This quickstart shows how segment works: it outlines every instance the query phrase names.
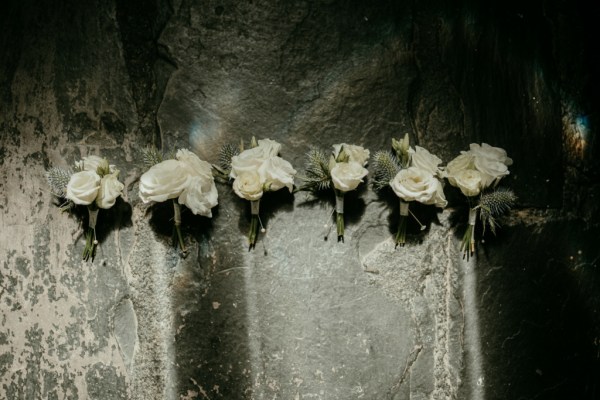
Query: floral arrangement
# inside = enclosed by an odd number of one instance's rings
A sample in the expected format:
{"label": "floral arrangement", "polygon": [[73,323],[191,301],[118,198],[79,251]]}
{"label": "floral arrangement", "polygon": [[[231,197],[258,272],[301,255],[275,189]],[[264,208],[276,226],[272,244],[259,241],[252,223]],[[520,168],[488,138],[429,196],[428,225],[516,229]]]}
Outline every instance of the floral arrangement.
{"label": "floral arrangement", "polygon": [[[370,154],[369,150],[357,145],[342,143],[333,145],[333,152],[329,155],[317,148],[311,148],[307,154],[304,183],[299,189],[315,193],[333,188],[335,195],[336,203],[335,210],[338,241],[344,241],[344,196],[346,192],[356,190],[368,173],[366,167]],[[327,223],[326,228],[330,227]]]}
{"label": "floral arrangement", "polygon": [[149,169],[140,177],[139,190],[140,197],[144,203],[172,201],[174,212],[174,229],[183,255],[186,256],[187,252],[181,232],[181,210],[180,205],[185,205],[193,214],[212,218],[212,208],[218,204],[218,195],[213,176],[211,164],[200,159],[197,155],[186,149],[181,149],[177,151],[174,158],[165,159],[155,148],[144,149],[144,163]]}
{"label": "floral arrangement", "polygon": [[75,163],[75,172],[55,167],[48,169],[46,176],[54,195],[63,200],[60,208],[64,211],[71,211],[76,206],[87,206],[88,214],[88,228],[86,232],[86,242],[82,256],[84,260],[94,259],[98,242],[96,235],[96,227],[99,210],[111,208],[122,193],[124,186],[118,179],[119,171],[114,165],[110,165],[106,159],[91,155]]}
{"label": "floral arrangement", "polygon": [[281,144],[271,139],[257,140],[253,137],[250,144],[250,148],[245,149],[243,140],[239,146],[227,145],[221,149],[220,162],[220,167],[215,167],[220,173],[223,180],[230,182],[235,193],[241,198],[249,201],[251,210],[251,222],[248,235],[249,249],[254,249],[258,233],[258,227],[260,223],[262,233],[266,232],[259,215],[260,209],[260,201],[265,192],[271,192],[286,188],[292,193],[294,185],[294,178],[296,171],[289,162],[280,157]]}
{"label": "floral arrangement", "polygon": [[426,228],[409,209],[411,201],[427,205],[433,205],[443,209],[447,204],[443,189],[443,181],[444,171],[438,166],[442,163],[441,159],[420,146],[410,147],[408,133],[401,140],[392,139],[392,151],[379,151],[374,155],[373,172],[374,180],[373,185],[376,190],[381,190],[390,187],[400,200],[400,218],[396,238],[396,245],[404,246],[406,239],[407,218],[409,214],[416,220],[422,230]]}
{"label": "floral arrangement", "polygon": [[469,209],[468,225],[462,240],[460,250],[467,259],[475,253],[475,227],[478,213],[483,224],[483,234],[487,225],[494,234],[498,225],[496,218],[509,210],[513,206],[517,199],[516,195],[510,190],[496,188],[500,180],[509,174],[508,166],[512,165],[512,161],[504,149],[491,146],[485,143],[480,144],[472,143],[469,151],[462,151],[460,155],[448,163],[446,170],[446,175],[450,184],[458,188],[467,198]]}

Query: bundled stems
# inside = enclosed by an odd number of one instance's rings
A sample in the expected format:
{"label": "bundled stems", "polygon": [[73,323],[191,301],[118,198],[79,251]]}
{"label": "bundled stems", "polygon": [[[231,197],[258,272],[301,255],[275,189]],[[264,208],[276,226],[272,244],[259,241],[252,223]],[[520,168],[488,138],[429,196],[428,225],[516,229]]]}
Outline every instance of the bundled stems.
{"label": "bundled stems", "polygon": [[396,247],[399,245],[404,246],[406,242],[406,231],[409,212],[409,203],[401,199],[400,202],[400,217],[396,239]]}
{"label": "bundled stems", "polygon": [[339,190],[335,189],[336,203],[336,219],[337,231],[338,241],[344,242],[344,192]]}
{"label": "bundled stems", "polygon": [[89,214],[88,226],[86,234],[86,242],[82,256],[85,261],[89,260],[91,258],[93,262],[96,253],[96,249],[98,242],[95,229],[99,210],[95,205],[88,205],[88,216]]}
{"label": "bundled stems", "polygon": [[463,260],[466,256],[467,261],[474,255],[475,251],[475,227],[477,215],[478,208],[474,207],[469,209],[469,213],[468,224],[464,235],[462,240],[460,249],[463,253]]}
{"label": "bundled stems", "polygon": [[251,209],[251,221],[250,228],[248,236],[249,244],[249,250],[254,248],[256,242],[258,230],[259,222],[259,217],[260,199],[258,200],[250,201]]}
{"label": "bundled stems", "polygon": [[181,223],[181,213],[180,206],[175,199],[173,199],[174,217],[174,226],[179,243],[183,255],[187,255],[187,250],[185,247],[184,241],[182,236],[180,227]]}

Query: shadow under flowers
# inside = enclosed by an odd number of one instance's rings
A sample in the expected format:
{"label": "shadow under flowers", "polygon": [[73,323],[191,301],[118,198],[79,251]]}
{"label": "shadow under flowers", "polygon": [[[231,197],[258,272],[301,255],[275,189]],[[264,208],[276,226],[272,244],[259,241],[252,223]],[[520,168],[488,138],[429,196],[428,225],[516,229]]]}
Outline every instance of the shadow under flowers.
{"label": "shadow under flowers", "polygon": [[[180,230],[183,242],[186,250],[189,250],[191,237],[198,243],[205,241],[209,238],[213,229],[212,219],[207,217],[193,214],[186,206],[180,204],[181,220]],[[153,204],[149,209],[152,214],[150,220],[150,225],[154,231],[164,237],[170,237],[173,249],[179,249],[179,251],[184,251],[180,248],[179,239],[175,227],[174,208],[172,199],[162,202]],[[218,206],[212,208],[212,214],[214,218],[218,214]]]}
{"label": "shadow under flowers", "polygon": [[[112,207],[108,209],[99,209],[95,228],[98,245],[101,245],[112,232],[119,229],[132,226],[132,208],[130,204],[126,202],[119,196]],[[77,243],[81,238],[85,243],[85,236],[89,226],[90,215],[89,215],[88,206],[78,205],[74,205],[69,214],[77,220],[81,228],[75,240]],[[61,199],[56,199],[55,205],[60,206],[65,202]],[[92,263],[96,255],[89,258]]]}
{"label": "shadow under flowers", "polygon": [[[334,189],[322,190],[314,193],[310,192],[305,192],[301,195],[307,198],[298,204],[301,207],[311,207],[318,203],[323,208],[329,209],[328,217],[317,227],[319,232],[323,233],[323,238],[326,242],[333,233],[335,236],[336,219],[336,215],[334,211],[336,206],[336,198]],[[359,186],[356,190],[345,192],[344,197],[344,224],[346,229],[360,221],[364,214],[366,209],[366,205],[363,196],[367,189],[367,182]],[[330,226],[330,229],[323,229],[324,225]]]}
{"label": "shadow under flowers", "polygon": [[[264,233],[260,231],[263,228],[268,229],[269,221],[276,213],[281,211],[288,212],[292,212],[294,207],[294,194],[289,192],[285,187],[277,191],[269,192],[265,192],[260,200],[259,219],[260,217],[256,242],[257,243],[263,239]],[[236,195],[234,201],[237,207],[244,210],[240,215],[238,226],[239,230],[248,237],[251,225],[251,208],[250,201],[240,198]],[[256,247],[249,245],[249,251]],[[265,255],[267,254],[267,248],[263,247]]]}
{"label": "shadow under flowers", "polygon": [[[438,215],[442,210],[434,205],[425,205],[412,200],[409,204],[409,212],[406,233],[406,244],[421,244],[431,228],[432,224],[441,225]],[[398,231],[398,227],[400,222],[400,198],[388,187],[377,192],[378,200],[385,203],[390,210],[388,217],[388,229],[391,235],[395,238]]]}

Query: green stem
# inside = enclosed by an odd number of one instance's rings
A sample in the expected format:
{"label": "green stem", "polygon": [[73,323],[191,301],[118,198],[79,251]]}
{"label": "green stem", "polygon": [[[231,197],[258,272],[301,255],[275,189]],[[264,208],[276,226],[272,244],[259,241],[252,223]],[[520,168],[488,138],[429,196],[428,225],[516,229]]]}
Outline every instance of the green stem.
{"label": "green stem", "polygon": [[400,200],[400,217],[398,226],[398,230],[396,236],[396,246],[401,245],[399,246],[404,246],[406,242],[406,233],[408,220],[409,210],[409,203],[401,199]]}
{"label": "green stem", "polygon": [[97,242],[95,228],[99,211],[93,202],[92,204],[88,206],[88,227],[86,231],[86,242],[82,256],[83,260],[87,261],[91,258],[93,262],[96,252]]}
{"label": "green stem", "polygon": [[463,252],[463,259],[466,257],[467,262],[475,253],[475,226],[478,208],[469,208],[469,216],[467,228],[463,237],[461,244],[460,251]]}
{"label": "green stem", "polygon": [[175,228],[181,250],[183,254],[187,254],[187,248],[186,250],[180,227],[181,223],[181,213],[180,206],[175,199],[173,199],[174,215],[174,228]]}
{"label": "green stem", "polygon": [[404,246],[406,242],[406,236],[407,220],[408,220],[407,216],[400,216],[400,218],[398,226],[398,230],[396,236],[396,246],[401,245],[399,246]]}
{"label": "green stem", "polygon": [[250,230],[248,235],[249,243],[249,249],[253,249],[255,247],[257,236],[259,223],[259,219],[260,199],[256,200],[250,201],[251,211],[251,219]]}
{"label": "green stem", "polygon": [[249,249],[253,249],[255,246],[257,237],[258,225],[258,215],[251,215],[251,222],[248,237],[249,245]]}
{"label": "green stem", "polygon": [[336,201],[336,221],[338,241],[344,242],[344,227],[345,229],[344,222],[344,192],[335,189]]}

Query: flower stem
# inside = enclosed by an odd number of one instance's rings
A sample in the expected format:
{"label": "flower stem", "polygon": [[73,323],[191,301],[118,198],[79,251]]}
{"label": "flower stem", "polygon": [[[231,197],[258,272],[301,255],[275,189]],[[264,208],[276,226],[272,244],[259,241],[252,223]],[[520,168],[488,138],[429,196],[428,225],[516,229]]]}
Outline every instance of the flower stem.
{"label": "flower stem", "polygon": [[175,199],[173,199],[174,217],[174,228],[175,228],[179,243],[182,252],[185,256],[187,254],[187,250],[185,246],[180,227],[181,223],[181,211],[180,206]]}
{"label": "flower stem", "polygon": [[463,252],[463,260],[466,256],[467,261],[474,255],[475,251],[475,227],[478,208],[469,208],[469,216],[467,228],[463,237],[461,244],[460,251]]}
{"label": "flower stem", "polygon": [[100,210],[93,204],[88,206],[88,226],[86,234],[86,242],[82,256],[83,260],[87,261],[91,258],[93,262],[96,253],[96,249],[98,242],[96,238],[96,233],[95,229],[97,221],[97,217]]}
{"label": "flower stem", "polygon": [[248,236],[249,246],[249,250],[254,248],[256,243],[257,236],[259,223],[259,219],[260,199],[256,200],[250,202],[251,208],[251,221],[250,228]]}
{"label": "flower stem", "polygon": [[398,226],[398,230],[396,236],[396,247],[399,245],[404,246],[406,242],[406,231],[408,219],[409,211],[409,203],[402,200],[400,200],[400,218]]}
{"label": "flower stem", "polygon": [[336,221],[338,241],[344,242],[344,192],[337,190],[335,191],[336,199]]}

